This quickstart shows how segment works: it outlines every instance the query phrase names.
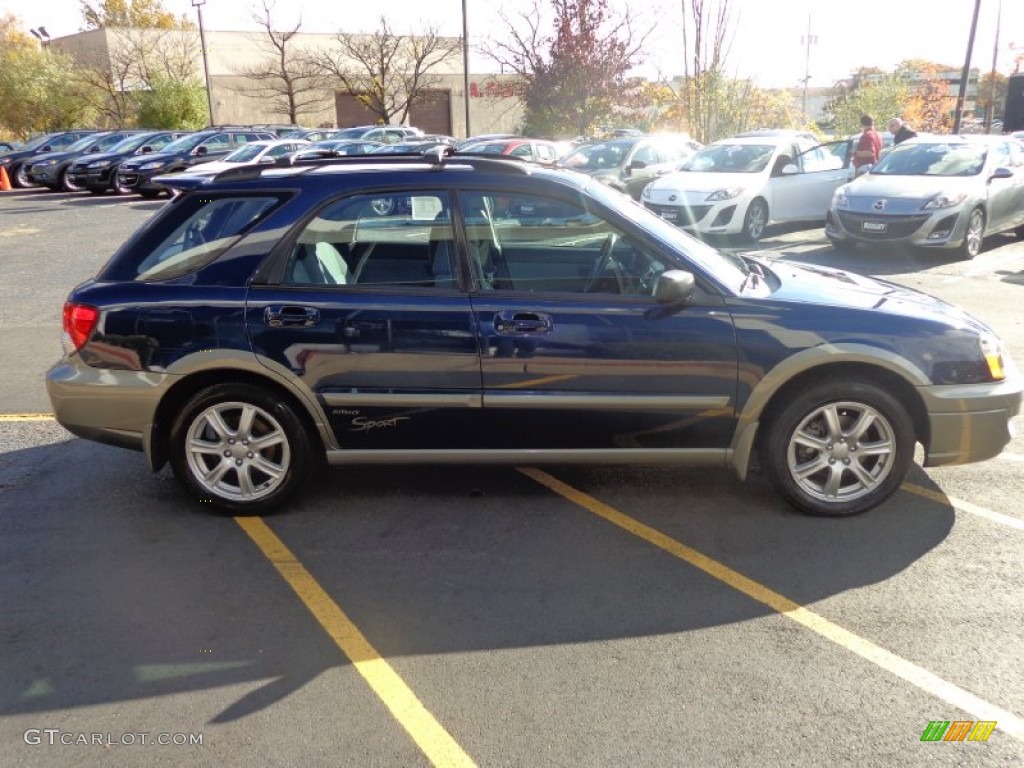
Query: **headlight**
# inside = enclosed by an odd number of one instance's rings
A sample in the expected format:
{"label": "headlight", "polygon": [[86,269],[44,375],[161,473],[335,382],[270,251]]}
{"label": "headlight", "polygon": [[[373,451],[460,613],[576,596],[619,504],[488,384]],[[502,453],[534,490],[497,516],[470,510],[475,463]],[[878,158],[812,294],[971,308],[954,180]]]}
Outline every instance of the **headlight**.
{"label": "headlight", "polygon": [[922,206],[922,210],[933,210],[944,209],[956,206],[963,202],[966,197],[965,193],[951,194],[940,193],[929,200]]}
{"label": "headlight", "polygon": [[1000,341],[996,338],[991,336],[982,336],[979,341],[982,353],[986,361],[988,368],[993,380],[1005,380],[1005,373],[1003,355]]}
{"label": "headlight", "polygon": [[52,159],[45,160],[31,164],[36,167],[43,167],[55,165],[58,160]]}
{"label": "headlight", "polygon": [[167,163],[164,161],[155,161],[153,162],[145,163],[139,167],[139,170],[149,170],[158,169],[164,167]]}
{"label": "headlight", "polygon": [[102,160],[100,161],[96,161],[88,164],[87,168],[103,168],[109,166],[114,162],[111,160]]}
{"label": "headlight", "polygon": [[837,188],[833,195],[832,206],[836,208],[847,208],[849,204],[846,187],[842,185],[842,187]]}
{"label": "headlight", "polygon": [[8,157],[4,157],[0,156],[0,164],[1,164],[5,165],[10,163],[12,159],[12,158]]}
{"label": "headlight", "polygon": [[725,188],[717,190],[711,193],[705,198],[705,202],[714,202],[733,199],[744,192],[745,187],[734,187],[730,188]]}

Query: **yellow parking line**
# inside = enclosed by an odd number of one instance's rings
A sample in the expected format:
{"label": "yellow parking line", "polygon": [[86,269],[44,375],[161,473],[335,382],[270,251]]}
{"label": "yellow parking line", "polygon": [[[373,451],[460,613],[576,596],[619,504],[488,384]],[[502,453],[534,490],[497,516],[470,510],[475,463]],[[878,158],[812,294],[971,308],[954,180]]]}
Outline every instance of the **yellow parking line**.
{"label": "yellow parking line", "polygon": [[903,483],[902,489],[941,504],[948,504],[957,509],[1008,527],[1024,531],[1024,519],[1017,518],[987,509],[958,498],[947,496],[946,494],[910,483]]}
{"label": "yellow parking line", "polygon": [[921,667],[896,655],[810,611],[797,603],[719,562],[624,514],[542,471],[532,468],[519,468],[520,472],[573,503],[693,566],[747,596],[934,696],[980,720],[998,721],[998,729],[1024,742],[1024,720],[1008,710],[993,705]]}
{"label": "yellow parking line", "polygon": [[0,414],[0,422],[33,422],[54,421],[54,415],[47,413],[9,413],[7,414]]}
{"label": "yellow parking line", "polygon": [[473,761],[419,700],[413,692],[280,539],[260,518],[238,518],[234,520],[251,538],[365,680],[434,766],[476,766]]}

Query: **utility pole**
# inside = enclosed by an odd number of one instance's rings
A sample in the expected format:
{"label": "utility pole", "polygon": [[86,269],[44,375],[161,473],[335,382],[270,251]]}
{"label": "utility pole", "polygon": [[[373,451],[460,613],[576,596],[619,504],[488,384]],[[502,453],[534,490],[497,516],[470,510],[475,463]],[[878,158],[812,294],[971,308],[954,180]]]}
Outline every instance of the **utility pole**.
{"label": "utility pole", "polygon": [[968,80],[970,75],[970,66],[976,30],[980,9],[981,0],[975,0],[975,4],[970,31],[964,66],[961,75],[958,94],[954,116],[953,134],[958,134],[960,130]]}
{"label": "utility pole", "polygon": [[1002,0],[1000,0],[997,12],[997,21],[993,48],[992,65],[990,75],[988,106],[985,115],[984,130],[986,134],[990,132],[992,121],[995,115],[995,96],[996,92],[995,83],[997,72],[997,67],[998,49],[1000,36],[1001,16]]}
{"label": "utility pole", "polygon": [[807,35],[800,40],[805,46],[805,75],[803,80],[802,110],[806,116],[807,110],[807,99],[808,83],[811,78],[809,71],[810,48],[812,44],[817,44],[817,36],[812,35],[812,17],[809,12],[808,19]]}
{"label": "utility pole", "polygon": [[466,138],[471,137],[470,110],[469,52],[468,35],[467,6],[467,0],[462,0],[463,63],[464,71],[464,96],[465,118],[465,126]]}

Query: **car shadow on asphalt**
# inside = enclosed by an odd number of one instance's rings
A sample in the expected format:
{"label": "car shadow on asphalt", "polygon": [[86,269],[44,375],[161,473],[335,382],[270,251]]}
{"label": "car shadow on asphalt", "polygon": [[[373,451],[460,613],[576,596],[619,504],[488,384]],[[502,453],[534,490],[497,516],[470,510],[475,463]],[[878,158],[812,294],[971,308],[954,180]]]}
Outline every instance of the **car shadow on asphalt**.
{"label": "car shadow on asphalt", "polygon": [[[240,526],[187,497],[166,469],[153,477],[140,455],[72,438],[66,442],[0,454],[0,461],[23,468],[0,491],[0,551],[7,608],[1,621],[6,674],[0,680],[0,715],[51,711],[243,684],[261,684],[224,707],[210,722],[230,722],[281,701],[329,669],[348,663]],[[693,632],[773,615],[770,609],[539,484],[513,467],[371,467],[325,469],[289,509],[265,521],[385,658],[560,645]],[[758,474],[743,485],[730,470],[574,466],[543,469],[561,481],[805,606],[895,577],[944,542],[955,524],[952,505],[901,492],[873,512],[847,519],[806,518],[787,507]],[[915,467],[910,481],[940,493],[924,472]]]}

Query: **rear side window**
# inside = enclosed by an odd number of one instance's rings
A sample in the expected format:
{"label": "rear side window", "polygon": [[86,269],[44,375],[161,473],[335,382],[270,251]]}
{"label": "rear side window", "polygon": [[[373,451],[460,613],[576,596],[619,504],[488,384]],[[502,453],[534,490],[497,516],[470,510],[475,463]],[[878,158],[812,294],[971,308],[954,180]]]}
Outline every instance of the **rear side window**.
{"label": "rear side window", "polygon": [[103,279],[149,282],[172,279],[195,271],[211,263],[270,212],[280,202],[277,197],[242,196],[214,197],[190,195],[177,204],[168,206],[167,213],[119,251],[103,274]]}

